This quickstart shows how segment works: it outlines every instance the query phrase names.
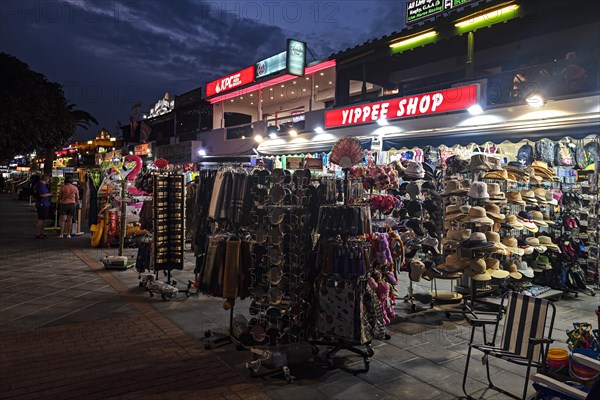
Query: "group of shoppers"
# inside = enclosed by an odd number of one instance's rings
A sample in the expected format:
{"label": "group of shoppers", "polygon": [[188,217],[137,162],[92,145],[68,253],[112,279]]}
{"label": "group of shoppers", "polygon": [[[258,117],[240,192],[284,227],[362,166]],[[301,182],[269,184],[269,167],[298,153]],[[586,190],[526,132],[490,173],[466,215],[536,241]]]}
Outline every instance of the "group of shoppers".
{"label": "group of shoppers", "polygon": [[[58,194],[57,203],[59,207],[59,227],[60,229],[59,238],[71,238],[70,234],[73,220],[79,200],[79,190],[73,183],[72,177],[66,177],[64,186],[60,190]],[[38,217],[35,230],[35,238],[40,240],[48,237],[43,233],[45,222],[51,218],[51,198],[53,194],[48,187],[50,177],[44,174],[34,188],[33,193]]]}

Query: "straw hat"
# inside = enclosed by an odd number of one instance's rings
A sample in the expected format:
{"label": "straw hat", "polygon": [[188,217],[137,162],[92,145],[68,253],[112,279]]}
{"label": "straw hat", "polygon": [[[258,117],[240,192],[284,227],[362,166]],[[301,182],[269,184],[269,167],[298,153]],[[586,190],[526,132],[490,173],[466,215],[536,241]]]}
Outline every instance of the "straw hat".
{"label": "straw hat", "polygon": [[445,183],[445,187],[443,192],[440,194],[443,196],[459,195],[463,195],[467,193],[468,189],[463,188],[459,180],[450,180]]}
{"label": "straw hat", "polygon": [[410,268],[409,276],[411,281],[418,282],[419,282],[422,274],[425,269],[425,265],[422,261],[415,259],[413,259],[410,263],[409,270]]}
{"label": "straw hat", "polygon": [[534,192],[531,190],[525,190],[521,192],[521,197],[526,203],[533,204],[537,204],[537,201]]}
{"label": "straw hat", "polygon": [[536,174],[535,169],[532,168],[532,167],[528,167],[524,169],[527,171],[529,178],[530,181],[535,181],[536,184],[541,184],[543,180],[542,176]]}
{"label": "straw hat", "polygon": [[522,255],[524,254],[524,250],[518,247],[518,243],[516,239],[511,237],[506,237],[502,240],[502,244],[504,244],[509,252],[510,252],[517,255]]}
{"label": "straw hat", "polygon": [[552,269],[552,265],[548,256],[539,255],[535,260],[536,268],[537,269],[541,271],[543,270]]}
{"label": "straw hat", "polygon": [[449,244],[450,245],[457,245],[466,240],[470,237],[471,233],[471,229],[461,229],[459,230],[455,229],[451,229],[446,232],[446,235],[442,241],[443,245]]}
{"label": "straw hat", "polygon": [[528,278],[533,278],[534,276],[534,270],[524,261],[522,261],[517,264],[518,273],[519,272],[524,276]]}
{"label": "straw hat", "polygon": [[505,221],[505,215],[500,212],[500,207],[493,203],[489,203],[485,205],[485,209],[488,216],[488,217],[492,218],[495,222],[501,223]]}
{"label": "straw hat", "polygon": [[472,261],[469,265],[467,272],[471,279],[475,281],[490,281],[493,277],[487,272],[486,263],[484,259],[477,259]]}
{"label": "straw hat", "polygon": [[488,193],[489,197],[488,202],[497,203],[506,203],[506,200],[505,193],[501,191],[500,186],[498,183],[488,183],[487,185]]}
{"label": "straw hat", "polygon": [[524,200],[522,199],[521,194],[522,193],[516,192],[507,192],[506,194],[506,198],[509,203],[524,205],[526,204]]}
{"label": "straw hat", "polygon": [[463,258],[458,253],[454,253],[445,257],[444,263],[438,265],[437,268],[442,271],[449,272],[456,272],[464,270],[467,264],[468,260]]}
{"label": "straw hat", "polygon": [[540,253],[544,253],[547,249],[547,247],[540,244],[540,242],[538,238],[532,237],[530,237],[526,238],[526,245]]}
{"label": "straw hat", "polygon": [[450,221],[462,219],[468,214],[462,212],[461,210],[461,206],[459,205],[450,205],[446,207],[445,214],[445,219]]}
{"label": "straw hat", "polygon": [[544,217],[541,211],[537,211],[533,210],[535,211],[531,211],[531,214],[532,220],[536,225],[544,227],[548,227],[548,223],[544,220]]}
{"label": "straw hat", "polygon": [[548,225],[555,225],[555,223],[551,218],[548,212],[542,211],[543,219]]}
{"label": "straw hat", "polygon": [[543,188],[536,188],[533,190],[536,199],[539,204],[547,204],[548,202],[547,197],[547,193],[545,189]]}
{"label": "straw hat", "polygon": [[505,221],[504,223],[514,229],[522,230],[524,227],[522,223],[519,220],[516,215],[512,214],[506,216]]}
{"label": "straw hat", "polygon": [[550,237],[546,236],[539,236],[538,239],[541,245],[545,246],[547,249],[553,251],[558,252],[560,251],[559,246],[553,243]]}
{"label": "straw hat", "polygon": [[514,182],[515,180],[510,178],[508,172],[508,171],[503,169],[503,170],[498,171],[494,171],[486,173],[483,177],[483,179],[490,179],[501,180],[509,182]]}
{"label": "straw hat", "polygon": [[522,275],[519,271],[518,273],[518,269],[517,265],[513,264],[511,264],[505,269],[509,272],[509,276],[514,279],[518,280],[522,279]]}
{"label": "straw hat", "polygon": [[485,260],[486,266],[486,272],[494,278],[497,279],[503,279],[509,276],[509,272],[504,270],[500,269],[500,261],[494,258],[488,258]]}
{"label": "straw hat", "polygon": [[533,222],[531,213],[530,213],[526,211],[520,211],[517,216],[517,217],[523,226],[528,230],[533,233],[539,232],[538,231],[538,226]]}
{"label": "straw hat", "polygon": [[494,247],[494,251],[499,251],[503,253],[507,250],[506,246],[505,245],[501,243],[500,236],[498,233],[491,231],[485,233],[486,239],[488,242],[493,243]]}
{"label": "straw hat", "polygon": [[492,219],[488,218],[486,212],[485,208],[476,206],[470,208],[469,213],[464,219],[465,222],[477,223],[487,225],[491,225],[495,222]]}

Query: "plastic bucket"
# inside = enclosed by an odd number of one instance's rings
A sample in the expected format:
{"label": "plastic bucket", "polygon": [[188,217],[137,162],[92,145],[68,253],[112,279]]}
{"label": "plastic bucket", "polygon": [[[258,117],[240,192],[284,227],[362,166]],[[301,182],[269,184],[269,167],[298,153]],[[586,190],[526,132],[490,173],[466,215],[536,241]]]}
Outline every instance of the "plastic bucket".
{"label": "plastic bucket", "polygon": [[[587,381],[596,379],[600,374],[600,372],[596,370],[583,365],[577,362],[571,357],[569,364],[569,372],[572,377],[578,379],[582,381]],[[577,353],[594,359],[598,359],[598,352],[594,350],[588,349],[573,349],[573,354]]]}
{"label": "plastic bucket", "polygon": [[566,370],[569,364],[569,355],[568,351],[563,349],[557,348],[552,348],[548,350],[547,361],[548,366],[550,371],[556,373],[560,373]]}

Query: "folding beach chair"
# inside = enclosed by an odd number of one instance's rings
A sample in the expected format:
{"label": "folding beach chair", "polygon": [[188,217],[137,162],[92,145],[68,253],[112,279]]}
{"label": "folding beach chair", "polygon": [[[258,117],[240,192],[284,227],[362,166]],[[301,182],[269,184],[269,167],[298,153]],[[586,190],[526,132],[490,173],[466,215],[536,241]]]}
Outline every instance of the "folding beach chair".
{"label": "folding beach chair", "polygon": [[[473,398],[465,391],[471,353],[474,348],[484,353],[482,360],[486,368],[486,372],[489,388],[516,399],[526,399],[528,386],[532,367],[546,371],[546,358],[549,346],[553,342],[551,338],[556,311],[555,307],[550,301],[512,292],[503,296],[498,313],[486,313],[478,312],[474,318],[468,315],[464,315],[472,327],[470,337],[468,353],[463,380],[463,391],[468,399]],[[525,379],[522,396],[517,395],[496,386],[492,382],[489,367],[489,356],[498,358],[526,367]],[[473,343],[477,327],[482,327],[483,337],[483,344]],[[500,322],[504,317],[504,327],[499,345],[496,345]],[[486,338],[486,326],[494,326],[492,340],[488,342]],[[496,315],[496,319],[480,319],[480,315]],[[550,318],[550,324],[546,327],[547,319]]]}

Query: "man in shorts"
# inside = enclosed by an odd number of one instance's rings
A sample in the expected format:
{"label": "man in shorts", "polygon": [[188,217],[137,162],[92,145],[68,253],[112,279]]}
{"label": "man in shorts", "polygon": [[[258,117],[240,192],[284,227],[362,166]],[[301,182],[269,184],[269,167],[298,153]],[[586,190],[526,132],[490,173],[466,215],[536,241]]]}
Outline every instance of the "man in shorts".
{"label": "man in shorts", "polygon": [[75,215],[76,207],[79,200],[79,190],[73,183],[72,177],[67,177],[65,180],[65,184],[60,190],[58,198],[58,202],[60,205],[60,221],[59,219],[60,233],[59,238],[71,238],[70,232],[71,232],[73,216]]}
{"label": "man in shorts", "polygon": [[36,202],[36,207],[38,218],[36,225],[35,234],[35,239],[43,239],[47,237],[43,232],[44,225],[46,220],[51,219],[50,215],[51,199],[52,194],[48,188],[49,176],[47,175],[43,175],[35,186],[34,191]]}

